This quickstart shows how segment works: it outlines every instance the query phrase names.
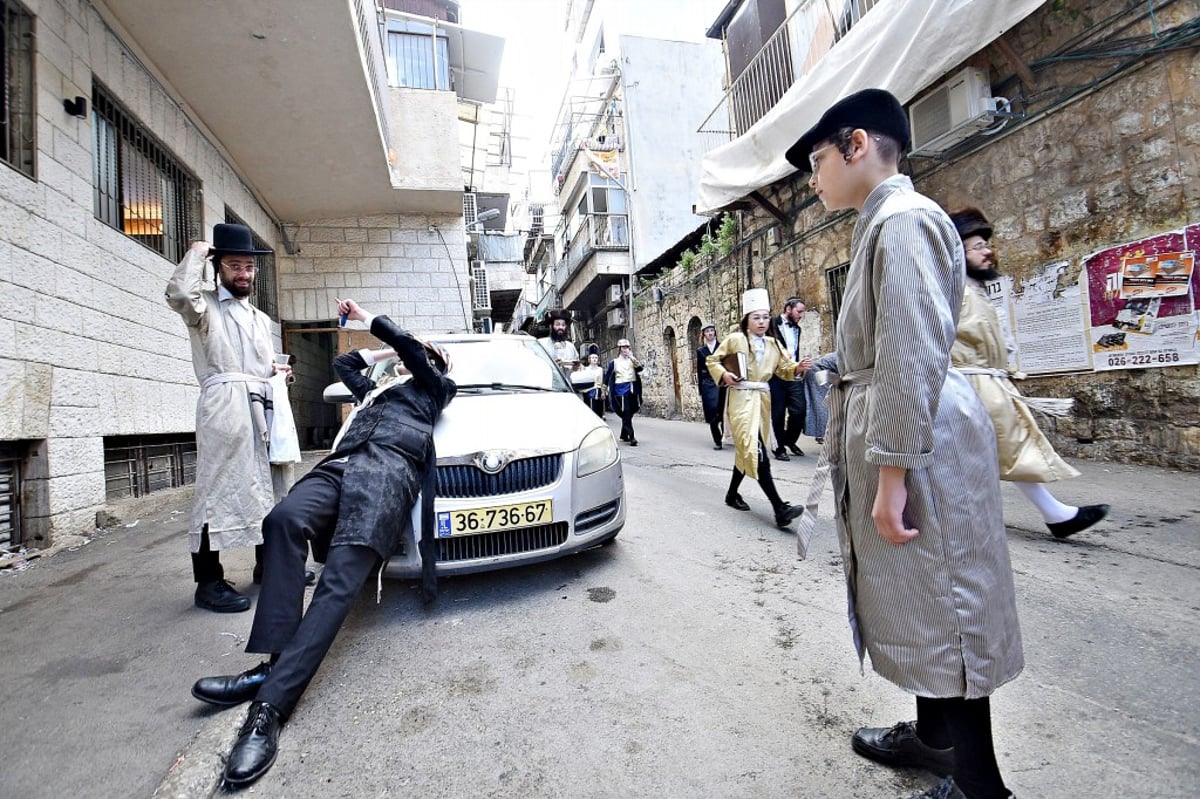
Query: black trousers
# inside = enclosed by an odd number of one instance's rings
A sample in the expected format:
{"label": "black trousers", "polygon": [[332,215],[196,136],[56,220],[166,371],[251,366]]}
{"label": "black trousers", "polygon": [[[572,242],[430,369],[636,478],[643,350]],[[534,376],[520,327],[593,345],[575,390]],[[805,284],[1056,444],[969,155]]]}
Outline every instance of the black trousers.
{"label": "black trousers", "polygon": [[778,447],[794,446],[803,432],[806,414],[806,399],[802,380],[788,381],[772,377],[769,381],[771,397],[771,414],[772,428]]}
{"label": "black trousers", "polygon": [[[759,439],[758,446],[758,476],[757,481],[771,504],[773,511],[777,513],[782,509],[784,502],[778,492],[773,480],[769,459],[764,445]],[[727,496],[737,495],[746,474],[734,466]]]}
{"label": "black trousers", "polygon": [[[278,655],[270,674],[258,692],[257,699],[277,707],[285,717],[289,716],[319,667],[367,579],[381,567],[381,557],[369,547],[353,545],[327,546],[335,530],[345,463],[322,464],[301,480],[264,521],[264,565],[262,586],[246,651]],[[310,539],[316,543],[315,552],[328,548],[327,560],[306,613],[302,611],[305,586],[304,565]]]}

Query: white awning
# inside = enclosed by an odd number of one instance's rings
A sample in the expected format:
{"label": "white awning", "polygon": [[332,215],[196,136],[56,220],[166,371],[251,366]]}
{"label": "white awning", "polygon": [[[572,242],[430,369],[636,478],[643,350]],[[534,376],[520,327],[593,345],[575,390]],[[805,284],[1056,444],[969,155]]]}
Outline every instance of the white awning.
{"label": "white awning", "polygon": [[696,206],[696,213],[710,214],[795,172],[784,156],[786,149],[818,120],[823,112],[837,100],[865,88],[889,89],[904,104],[1036,10],[1046,0],[881,0],[839,40],[805,77],[793,84],[773,108],[740,137],[705,154]]}

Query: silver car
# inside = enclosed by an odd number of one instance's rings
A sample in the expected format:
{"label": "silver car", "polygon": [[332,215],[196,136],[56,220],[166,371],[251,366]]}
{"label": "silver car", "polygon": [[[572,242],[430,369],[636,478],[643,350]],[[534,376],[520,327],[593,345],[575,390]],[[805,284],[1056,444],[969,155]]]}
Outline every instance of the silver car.
{"label": "silver car", "polygon": [[[624,525],[626,512],[622,465],[613,433],[581,400],[575,391],[592,387],[591,379],[576,388],[535,339],[524,335],[461,335],[434,336],[433,340],[448,352],[458,393],[440,417],[434,431],[438,467],[435,509],[438,548],[437,573],[444,575],[483,571],[552,559],[613,541]],[[420,528],[418,501],[402,546],[388,563],[385,573],[391,577],[420,578],[421,566],[417,544]],[[353,401],[345,387],[339,382],[325,389],[325,399],[334,402]],[[370,367],[372,379],[387,378],[395,359]]]}

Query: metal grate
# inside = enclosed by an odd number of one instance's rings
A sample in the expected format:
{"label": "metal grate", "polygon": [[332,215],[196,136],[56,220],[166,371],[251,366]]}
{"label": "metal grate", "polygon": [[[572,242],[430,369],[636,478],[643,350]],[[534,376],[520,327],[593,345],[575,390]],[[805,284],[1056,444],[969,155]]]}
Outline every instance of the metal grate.
{"label": "metal grate", "polygon": [[[271,254],[255,256],[257,268],[254,279],[254,290],[253,305],[272,318],[278,320],[278,310],[275,255]],[[230,209],[225,207],[225,222],[250,227]],[[251,230],[254,249],[265,250],[272,249],[264,240]]]}
{"label": "metal grate", "polygon": [[0,551],[17,548],[23,541],[23,535],[21,513],[21,459],[11,450],[0,447]]}
{"label": "metal grate", "polygon": [[830,298],[834,330],[836,331],[837,321],[840,314],[847,277],[850,267],[848,262],[826,271],[827,286]]}
{"label": "metal grate", "polygon": [[486,269],[482,261],[472,261],[472,274],[471,274],[473,286],[472,292],[473,310],[488,309],[492,307],[488,285]]}
{"label": "metal grate", "polygon": [[477,198],[475,192],[466,192],[463,196],[463,210],[464,222],[468,230],[477,221]]}
{"label": "metal grate", "polygon": [[193,436],[159,436],[125,437],[106,437],[104,444],[105,476],[106,496],[109,500],[143,496],[156,491],[195,483],[196,445]]}
{"label": "metal grate", "polygon": [[34,16],[15,0],[0,0],[0,159],[30,177],[34,176],[36,150],[35,145],[36,118],[34,100]]}
{"label": "metal grate", "polygon": [[568,535],[568,526],[566,522],[558,522],[553,524],[438,540],[438,562],[454,562],[516,554],[557,547],[566,542]]}
{"label": "metal grate", "polygon": [[152,134],[126,111],[97,82],[93,91],[93,165],[94,213],[98,219],[173,261],[180,261],[190,242],[199,239],[200,201],[199,181]]}
{"label": "metal grate", "polygon": [[467,498],[484,497],[528,491],[553,484],[560,478],[562,470],[562,454],[554,454],[514,460],[498,474],[488,474],[472,464],[439,465],[437,477],[437,496],[449,498]]}

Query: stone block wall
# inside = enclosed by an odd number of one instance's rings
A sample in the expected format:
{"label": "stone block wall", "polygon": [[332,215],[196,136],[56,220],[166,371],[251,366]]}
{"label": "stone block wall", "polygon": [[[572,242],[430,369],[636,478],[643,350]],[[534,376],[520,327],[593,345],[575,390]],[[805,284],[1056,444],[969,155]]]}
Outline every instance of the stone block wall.
{"label": "stone block wall", "polygon": [[[917,188],[947,207],[976,204],[992,218],[1001,269],[1019,283],[1041,265],[1064,258],[1072,263],[1071,281],[1077,279],[1083,257],[1100,249],[1194,224],[1200,207],[1200,106],[1193,88],[1200,83],[1200,53],[1192,48],[1148,59],[1107,82],[1094,82],[1103,65],[1088,62],[1061,64],[1042,74],[1045,85],[1087,87],[987,141],[986,145],[943,163],[913,158],[906,170],[914,173]],[[804,177],[787,178],[763,190],[764,196],[790,216],[786,230],[761,209],[740,212],[743,229],[739,247],[726,262],[691,279],[695,284],[674,293],[674,272],[662,281],[666,295],[663,303],[641,302],[634,319],[640,344],[652,351],[666,327],[686,331],[690,317],[715,311],[727,327],[741,314],[728,303],[747,284],[767,287],[776,306],[793,291],[807,300],[806,337],[816,328],[815,352],[832,349],[834,328],[827,271],[848,262],[853,213],[828,214],[813,199]],[[1066,455],[1193,469],[1200,467],[1200,371],[1192,366],[1033,378],[1021,386],[1030,395],[1075,398],[1075,414],[1052,425],[1048,431],[1055,446]],[[1154,23],[1162,30],[1200,15],[1200,2],[1189,0],[1170,5],[1153,23],[1130,1],[1100,0],[1063,6],[1048,3],[1004,36],[1026,63],[1045,57],[1095,23],[1125,8],[1135,23],[1120,35],[1149,32]],[[990,49],[968,62],[987,71],[994,86],[1014,90],[1013,66]],[[674,391],[658,370],[646,391],[654,398],[646,412],[664,412]],[[707,293],[728,293],[725,306],[713,307]],[[720,278],[712,272],[732,273],[735,278]],[[685,401],[685,417],[696,416]]]}

